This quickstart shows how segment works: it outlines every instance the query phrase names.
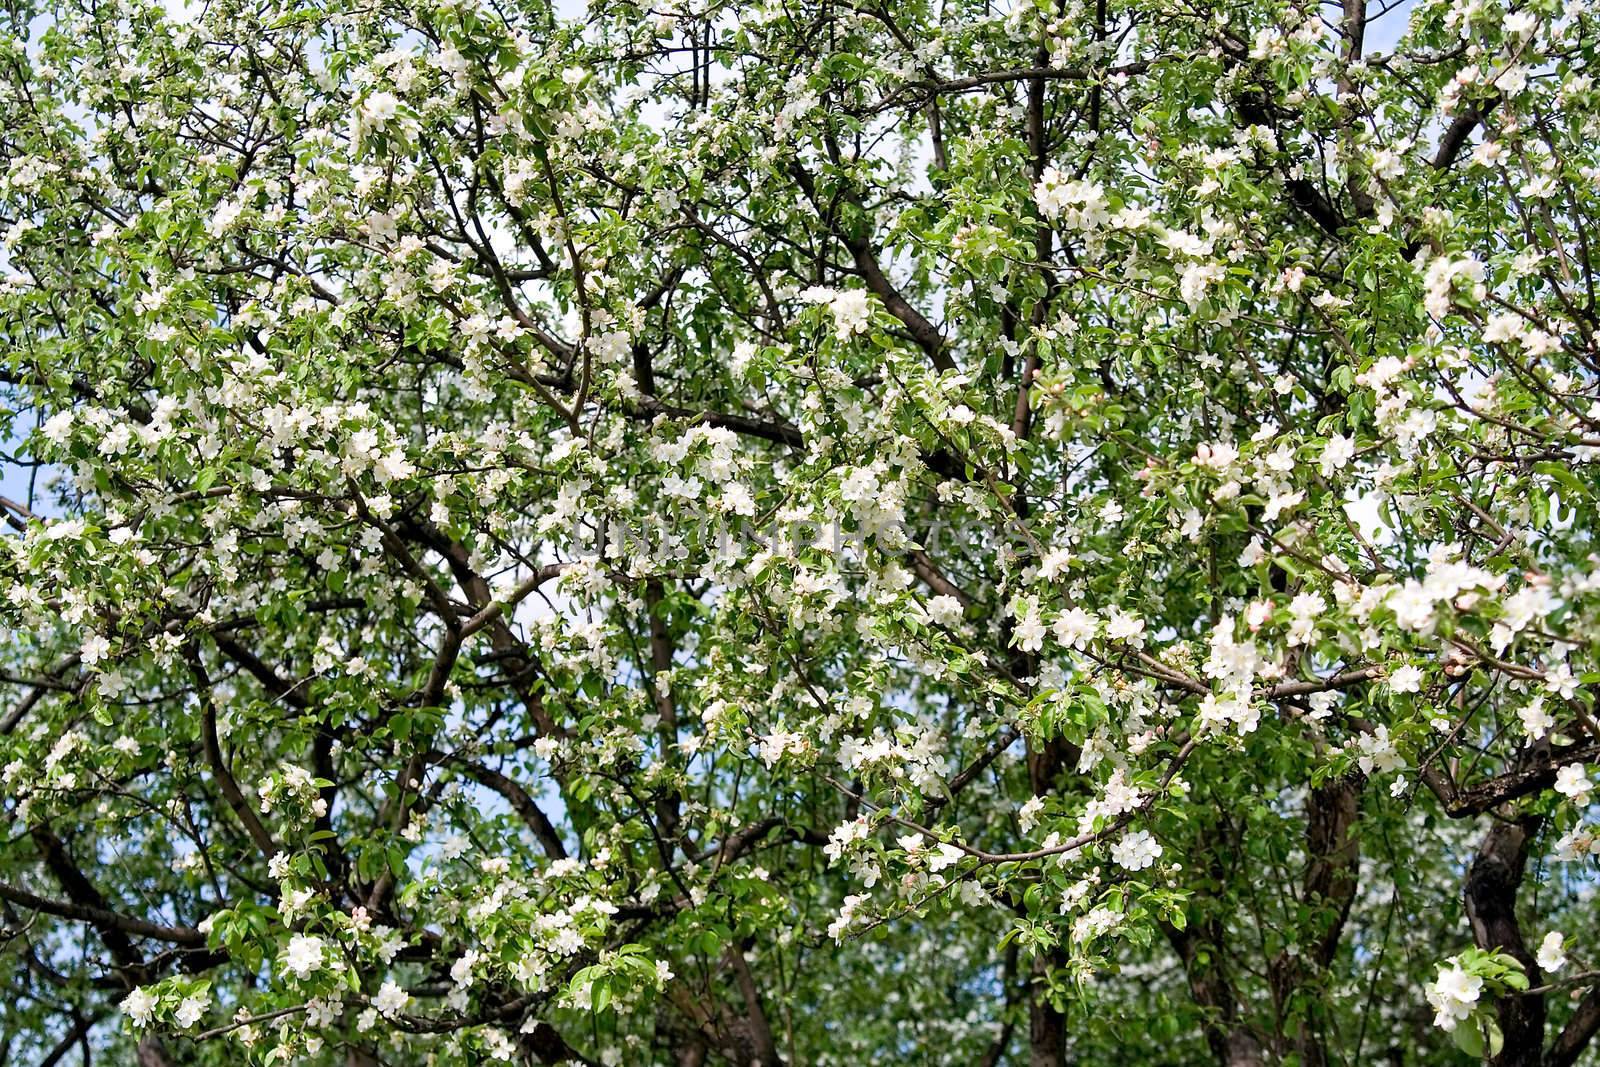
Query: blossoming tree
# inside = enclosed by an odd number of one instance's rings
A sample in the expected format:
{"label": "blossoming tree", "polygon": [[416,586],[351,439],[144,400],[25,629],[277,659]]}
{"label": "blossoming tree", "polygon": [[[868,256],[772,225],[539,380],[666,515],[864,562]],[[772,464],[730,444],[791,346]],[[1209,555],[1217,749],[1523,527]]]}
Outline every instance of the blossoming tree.
{"label": "blossoming tree", "polygon": [[1600,1024],[1594,885],[1600,419],[1600,97],[1591,79],[1600,26],[1588,0],[1424,0],[1395,12],[1370,0],[662,3],[606,0],[559,12],[539,0],[215,0],[179,11],[143,0],[13,0],[0,18],[0,420],[6,463],[0,609],[0,1058],[27,1063],[427,1065],[528,1064],[1437,1064],[1458,1056],[1545,1067],[1578,1063]]}

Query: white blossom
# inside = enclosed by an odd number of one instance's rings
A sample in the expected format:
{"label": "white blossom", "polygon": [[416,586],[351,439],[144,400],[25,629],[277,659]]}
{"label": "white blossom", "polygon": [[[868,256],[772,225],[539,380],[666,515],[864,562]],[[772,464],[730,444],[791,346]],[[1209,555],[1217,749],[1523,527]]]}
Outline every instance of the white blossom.
{"label": "white blossom", "polygon": [[1565,942],[1564,935],[1556,930],[1546,934],[1542,940],[1536,955],[1536,961],[1541,969],[1549,974],[1563,969],[1567,961],[1564,946]]}

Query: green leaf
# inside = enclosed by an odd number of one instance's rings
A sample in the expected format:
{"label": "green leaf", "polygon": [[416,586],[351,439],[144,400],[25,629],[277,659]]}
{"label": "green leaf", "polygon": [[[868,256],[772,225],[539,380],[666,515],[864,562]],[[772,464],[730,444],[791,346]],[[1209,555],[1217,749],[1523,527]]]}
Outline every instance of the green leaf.
{"label": "green leaf", "polygon": [[1484,1057],[1485,1045],[1484,1034],[1475,1018],[1468,1018],[1457,1025],[1451,1033],[1452,1038],[1457,1047],[1470,1056],[1480,1059]]}

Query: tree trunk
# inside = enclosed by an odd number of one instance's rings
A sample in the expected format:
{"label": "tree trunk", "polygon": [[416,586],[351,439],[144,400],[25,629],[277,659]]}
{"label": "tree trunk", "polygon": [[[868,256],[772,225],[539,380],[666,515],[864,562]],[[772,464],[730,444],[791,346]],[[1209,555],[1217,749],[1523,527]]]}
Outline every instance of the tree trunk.
{"label": "tree trunk", "polygon": [[[1488,833],[1468,873],[1464,894],[1466,909],[1478,947],[1503,951],[1522,962],[1531,987],[1542,984],[1541,970],[1524,943],[1516,915],[1516,897],[1524,875],[1529,842],[1542,822],[1538,816],[1523,816],[1511,821],[1497,821]],[[1498,1001],[1497,1018],[1505,1039],[1502,1052],[1491,1061],[1494,1067],[1542,1067],[1546,1010],[1543,994],[1505,996]]]}

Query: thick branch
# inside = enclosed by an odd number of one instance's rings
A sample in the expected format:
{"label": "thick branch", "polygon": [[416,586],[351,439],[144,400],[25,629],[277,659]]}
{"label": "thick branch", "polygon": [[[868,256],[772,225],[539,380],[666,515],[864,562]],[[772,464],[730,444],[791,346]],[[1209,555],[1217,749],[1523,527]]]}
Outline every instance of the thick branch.
{"label": "thick branch", "polygon": [[1424,781],[1440,800],[1447,814],[1453,818],[1477,816],[1490,811],[1503,804],[1553,787],[1560,767],[1573,763],[1589,763],[1600,759],[1600,742],[1556,750],[1543,741],[1521,753],[1514,769],[1464,789],[1453,786],[1439,772],[1431,770],[1424,776]]}
{"label": "thick branch", "polygon": [[554,860],[566,858],[567,853],[558,831],[531,796],[517,782],[500,772],[461,756],[435,753],[434,757],[459,769],[480,784],[494,791],[507,801],[516,813],[533,832],[547,856]]}
{"label": "thick branch", "polygon": [[0,881],[0,896],[18,906],[93,926],[104,936],[109,934],[112,940],[131,949],[128,936],[147,938],[180,945],[199,947],[206,943],[205,935],[195,928],[162,925],[112,911],[104,907],[51,899]]}
{"label": "thick branch", "polygon": [[1545,1057],[1545,1067],[1570,1067],[1585,1050],[1600,1027],[1600,986],[1586,993]]}
{"label": "thick branch", "polygon": [[279,851],[278,846],[241,791],[228,766],[221,749],[217,728],[216,708],[209,678],[197,654],[191,650],[190,666],[197,685],[197,696],[201,709],[202,736],[206,760],[221,793],[263,856],[269,859]]}
{"label": "thick branch", "polygon": [[[909,303],[885,274],[869,240],[834,226],[833,233],[851,254],[854,263],[870,291],[878,297],[888,311],[904,325],[914,341],[925,351],[935,368],[941,371],[955,370],[955,364],[947,349],[946,341],[938,328]],[[815,183],[810,174],[798,163],[793,163],[790,171],[808,198],[818,210],[822,210]],[[846,198],[858,211],[866,212],[856,197],[846,193]]]}

